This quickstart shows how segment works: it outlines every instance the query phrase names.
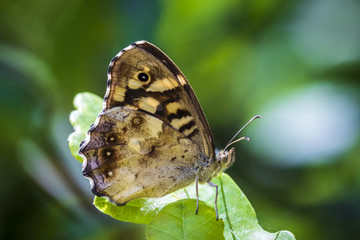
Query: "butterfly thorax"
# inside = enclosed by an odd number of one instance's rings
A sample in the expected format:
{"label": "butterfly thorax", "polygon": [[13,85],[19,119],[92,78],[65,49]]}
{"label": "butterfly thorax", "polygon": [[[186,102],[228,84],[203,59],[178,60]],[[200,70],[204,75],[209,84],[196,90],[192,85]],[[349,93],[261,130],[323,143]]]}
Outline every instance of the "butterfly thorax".
{"label": "butterfly thorax", "polygon": [[202,183],[204,182],[208,182],[213,178],[217,176],[220,172],[225,170],[231,166],[235,159],[235,149],[233,148],[228,151],[224,151],[224,150],[219,151],[214,160],[208,162],[208,164],[201,165],[198,174],[199,181]]}

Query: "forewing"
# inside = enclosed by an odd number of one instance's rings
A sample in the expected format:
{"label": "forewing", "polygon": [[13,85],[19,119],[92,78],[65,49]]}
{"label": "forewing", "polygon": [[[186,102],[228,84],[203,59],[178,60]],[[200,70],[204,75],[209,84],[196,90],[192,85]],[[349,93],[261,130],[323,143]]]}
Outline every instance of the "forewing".
{"label": "forewing", "polygon": [[144,197],[160,197],[186,186],[194,181],[201,153],[199,147],[188,138],[159,119],[141,111],[122,107],[115,107],[102,113],[89,131],[86,142],[81,145],[80,152],[84,159],[83,168],[83,174],[90,180],[94,194],[101,196],[107,196],[116,204],[121,205],[133,199]]}
{"label": "forewing", "polygon": [[[213,159],[214,155],[214,141],[209,126],[196,97],[191,87],[185,77],[176,65],[163,52],[153,45],[144,41],[140,41],[135,43],[124,49],[111,61],[108,71],[108,86],[104,102],[104,111],[119,106],[124,106],[149,113],[161,120],[193,141],[209,159]],[[138,76],[143,73],[150,77],[145,81],[141,81]]]}

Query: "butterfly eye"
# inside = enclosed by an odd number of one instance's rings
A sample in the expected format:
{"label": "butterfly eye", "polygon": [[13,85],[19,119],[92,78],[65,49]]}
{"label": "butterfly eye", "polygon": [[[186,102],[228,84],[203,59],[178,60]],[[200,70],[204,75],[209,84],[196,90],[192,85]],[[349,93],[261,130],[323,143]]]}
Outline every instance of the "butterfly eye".
{"label": "butterfly eye", "polygon": [[149,75],[145,73],[141,72],[143,73],[139,73],[138,75],[138,79],[143,82],[144,82],[148,81],[149,77]]}

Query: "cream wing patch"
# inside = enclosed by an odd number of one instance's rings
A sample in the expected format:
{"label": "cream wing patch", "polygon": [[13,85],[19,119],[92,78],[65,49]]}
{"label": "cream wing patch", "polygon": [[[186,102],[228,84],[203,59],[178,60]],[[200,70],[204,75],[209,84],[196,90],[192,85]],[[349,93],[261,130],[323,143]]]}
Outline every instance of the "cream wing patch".
{"label": "cream wing patch", "polygon": [[113,96],[112,96],[115,101],[122,102],[124,101],[125,93],[126,93],[126,89],[122,87],[116,86],[113,93]]}
{"label": "cream wing patch", "polygon": [[179,81],[182,86],[187,85],[187,81],[185,79],[182,75],[177,75],[177,77]]}
{"label": "cream wing patch", "polygon": [[150,130],[150,132],[151,136],[155,138],[159,138],[159,134],[162,132],[162,128],[163,122],[160,120],[156,118],[150,118],[148,121],[148,122],[151,126],[149,130]]}
{"label": "cream wing patch", "polygon": [[191,116],[185,116],[179,119],[176,118],[171,121],[171,125],[176,129],[178,130],[183,126],[187,124],[193,120],[193,117]]}
{"label": "cream wing patch", "polygon": [[128,83],[128,87],[131,89],[138,89],[142,87],[143,85],[144,84],[139,81],[135,79],[130,79]]}
{"label": "cream wing patch", "polygon": [[183,132],[183,133],[185,136],[189,136],[191,134],[196,130],[194,129],[197,129],[196,125],[194,125],[189,129],[185,129]]}
{"label": "cream wing patch", "polygon": [[151,97],[144,97],[139,100],[138,103],[139,108],[151,113],[155,113],[158,106],[160,104],[159,101]]}
{"label": "cream wing patch", "polygon": [[179,108],[180,110],[181,104],[180,106],[179,102],[171,102],[166,105],[166,109],[169,114],[172,113],[176,113]]}
{"label": "cream wing patch", "polygon": [[179,86],[175,79],[169,78],[165,78],[157,80],[149,86],[146,90],[148,92],[162,92],[173,89]]}

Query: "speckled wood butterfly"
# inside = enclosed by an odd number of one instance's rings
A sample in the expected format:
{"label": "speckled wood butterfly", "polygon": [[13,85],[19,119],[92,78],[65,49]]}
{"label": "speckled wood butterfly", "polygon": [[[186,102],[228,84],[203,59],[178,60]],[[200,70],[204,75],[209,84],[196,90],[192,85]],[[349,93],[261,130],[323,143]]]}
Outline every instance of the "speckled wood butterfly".
{"label": "speckled wood butterfly", "polygon": [[[219,187],[210,181],[221,171],[229,166],[234,160],[234,148],[228,151],[220,151],[216,156],[213,137],[206,119],[193,90],[183,74],[171,59],[155,46],[145,41],[138,41],[120,51],[112,60],[108,69],[107,91],[104,100],[103,110],[88,132],[87,138],[82,143],[79,151],[83,158],[83,173],[90,181],[93,193],[98,196],[105,196],[118,205],[123,205],[134,199],[148,197],[161,197],[196,181],[197,204],[198,202],[198,182],[208,182],[211,186],[216,187],[216,197]],[[216,216],[218,216],[215,198]]]}

